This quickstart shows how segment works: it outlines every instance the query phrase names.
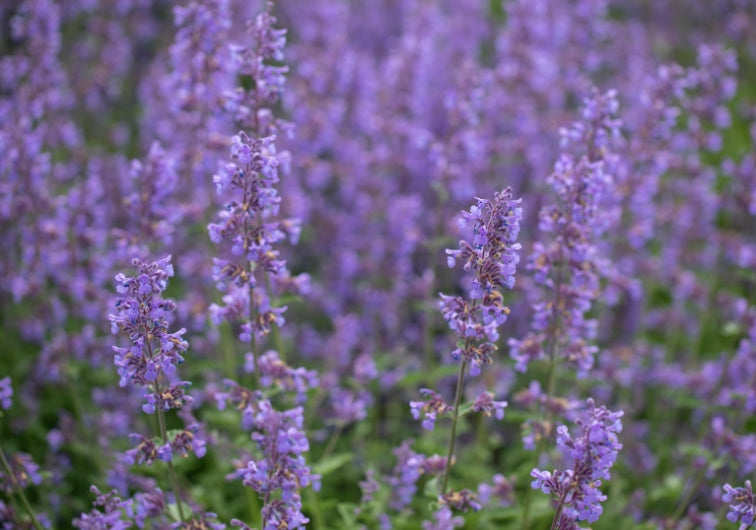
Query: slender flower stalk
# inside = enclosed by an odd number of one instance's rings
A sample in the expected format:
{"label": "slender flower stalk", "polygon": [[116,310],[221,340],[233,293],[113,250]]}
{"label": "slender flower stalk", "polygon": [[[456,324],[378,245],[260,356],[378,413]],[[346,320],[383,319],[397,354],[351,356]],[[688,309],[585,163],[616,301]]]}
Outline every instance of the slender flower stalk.
{"label": "slender flower stalk", "polygon": [[[229,258],[214,258],[213,277],[219,290],[224,293],[222,306],[213,304],[209,310],[216,325],[225,320],[239,325],[239,339],[251,347],[245,367],[254,374],[255,392],[227,379],[228,392],[215,394],[220,409],[231,403],[242,411],[242,427],[252,431],[251,436],[257,447],[256,456],[248,457],[228,479],[240,479],[260,497],[263,505],[259,511],[264,528],[302,528],[310,520],[302,514],[301,489],[313,483],[317,490],[319,477],[311,474],[303,453],[309,451],[309,443],[303,427],[304,419],[302,406],[283,411],[276,410],[266,392],[274,386],[294,395],[297,402],[304,403],[306,391],[318,384],[316,374],[303,369],[292,369],[283,361],[282,342],[278,330],[285,322],[286,307],[275,307],[275,296],[282,291],[298,291],[304,288],[307,275],[292,278],[275,245],[286,238],[295,243],[299,234],[299,225],[296,221],[278,219],[281,199],[276,188],[279,181],[279,170],[287,171],[289,153],[276,151],[276,133],[288,131],[288,124],[274,116],[270,106],[277,102],[283,89],[287,67],[273,64],[283,59],[286,31],[274,27],[276,20],[271,14],[272,4],[267,3],[264,11],[248,24],[253,43],[248,47],[233,48],[240,74],[250,78],[252,88],[229,94],[229,105],[235,112],[237,121],[250,132],[241,131],[231,139],[231,160],[221,167],[213,179],[218,194],[225,203],[218,222],[208,224],[211,242],[228,248]],[[270,334],[278,351],[259,352]],[[232,526],[249,528],[244,522],[234,518]]]}
{"label": "slender flower stalk", "polygon": [[281,199],[275,186],[279,183],[279,169],[288,170],[288,152],[278,152],[276,148],[276,132],[288,130],[288,124],[274,117],[270,108],[278,99],[283,89],[285,67],[270,65],[272,61],[282,61],[286,30],[274,29],[275,19],[267,10],[260,14],[249,24],[254,44],[249,48],[235,48],[234,53],[240,63],[239,72],[251,78],[253,89],[248,91],[241,90],[229,95],[230,105],[234,110],[238,121],[249,128],[253,137],[242,131],[231,139],[231,158],[213,178],[218,195],[225,202],[219,222],[208,224],[210,238],[215,244],[229,246],[232,259],[214,258],[213,277],[219,290],[224,292],[223,305],[212,304],[211,313],[215,324],[227,319],[232,323],[241,322],[240,340],[251,344],[255,382],[259,387],[258,350],[272,330],[279,350],[281,342],[276,330],[286,323],[283,315],[287,307],[274,307],[274,294],[279,291],[305,289],[307,275],[292,278],[275,245],[286,237],[293,243],[299,236],[299,225],[295,220],[278,220]]}
{"label": "slender flower stalk", "polygon": [[[469,366],[471,376],[480,375],[482,365],[492,363],[491,354],[497,350],[495,343],[499,338],[498,327],[506,321],[510,309],[503,304],[502,287],[513,288],[515,280],[514,276],[519,258],[520,245],[516,243],[522,211],[519,200],[512,199],[512,191],[508,188],[495,195],[493,201],[477,199],[477,203],[468,212],[464,212],[460,222],[461,227],[472,223],[473,233],[472,243],[460,241],[458,250],[446,250],[449,266],[453,267],[458,260],[464,263],[463,268],[472,275],[468,297],[441,295],[440,309],[448,324],[458,337],[457,348],[451,353],[455,360],[461,361],[458,373],[454,404],[451,408],[452,422],[444,475],[440,489],[442,496],[446,493],[455,448],[457,424],[460,412],[465,374]],[[433,405],[432,413],[446,410]],[[413,410],[417,410],[418,405],[413,403]],[[423,426],[428,428],[427,419]]]}
{"label": "slender flower stalk", "polygon": [[[527,268],[534,273],[534,282],[543,288],[544,297],[533,306],[534,314],[529,333],[522,339],[509,338],[510,356],[515,360],[517,371],[525,372],[530,361],[541,359],[546,361],[546,399],[538,402],[538,419],[528,421],[524,442],[527,449],[534,449],[536,466],[552,432],[553,401],[556,393],[559,366],[566,365],[575,368],[579,377],[586,377],[593,366],[598,347],[591,343],[597,335],[597,321],[585,317],[600,292],[600,277],[607,272],[608,264],[600,255],[598,242],[617,214],[613,172],[616,156],[612,152],[620,140],[620,123],[616,116],[618,105],[615,90],[603,94],[595,91],[583,100],[582,120],[560,131],[563,152],[555,164],[548,182],[557,198],[555,204],[545,206],[539,213],[539,230],[550,237],[535,243]],[[523,507],[523,525],[528,527],[531,497],[527,494]]]}

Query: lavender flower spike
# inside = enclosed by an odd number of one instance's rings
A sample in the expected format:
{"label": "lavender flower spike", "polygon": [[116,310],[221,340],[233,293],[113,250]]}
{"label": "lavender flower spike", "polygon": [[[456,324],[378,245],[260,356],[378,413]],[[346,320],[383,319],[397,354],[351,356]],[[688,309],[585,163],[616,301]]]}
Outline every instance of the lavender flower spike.
{"label": "lavender flower spike", "polygon": [[451,354],[457,359],[461,358],[471,366],[470,375],[479,375],[481,365],[491,363],[491,355],[497,348],[494,342],[498,340],[498,327],[506,321],[510,309],[502,304],[503,297],[499,289],[506,287],[511,289],[514,285],[516,268],[519,261],[520,244],[516,242],[519,232],[519,224],[522,216],[521,199],[512,199],[512,190],[508,188],[496,194],[493,201],[478,199],[468,212],[463,212],[460,225],[473,224],[473,242],[460,241],[458,250],[446,250],[448,264],[453,267],[457,261],[463,262],[463,269],[473,274],[468,301],[458,296],[441,295],[441,310],[450,327],[460,339],[460,347]]}
{"label": "lavender flower spike", "polygon": [[158,390],[160,376],[171,377],[176,373],[176,365],[184,361],[182,354],[187,350],[188,344],[182,337],[186,330],[168,331],[168,314],[176,309],[175,301],[162,299],[161,293],[166,289],[168,278],[174,275],[169,256],[150,264],[134,258],[133,263],[139,273],[133,278],[120,273],[115,277],[118,282],[117,291],[123,296],[116,299],[117,314],[108,315],[113,333],[123,332],[129,337],[131,344],[128,348],[115,347],[115,364],[121,377],[120,385],[125,386],[129,383],[152,387],[152,391],[145,396],[146,402],[143,406],[145,413],[153,413],[157,407],[165,411],[174,408],[180,408],[185,401],[184,390],[188,383],[174,383]]}
{"label": "lavender flower spike", "polygon": [[[514,285],[514,276],[519,259],[520,244],[516,242],[522,213],[519,199],[513,199],[511,188],[496,193],[493,202],[478,198],[476,203],[468,212],[464,212],[459,225],[473,224],[473,235],[472,244],[464,240],[460,241],[458,250],[446,250],[449,266],[453,267],[458,260],[464,262],[463,269],[473,274],[468,298],[441,295],[441,311],[448,324],[458,337],[457,348],[451,355],[457,360],[461,359],[456,388],[446,465],[440,493],[445,494],[452,465],[465,371],[469,364],[471,376],[480,375],[482,365],[492,363],[491,354],[497,350],[498,327],[506,321],[510,309],[503,305],[503,296],[500,289],[506,286],[511,289]],[[492,397],[485,403],[476,403],[477,410],[489,412],[498,407],[503,413],[504,401],[494,405]],[[427,429],[435,419],[435,413],[422,425]],[[416,405],[412,405],[414,417],[419,417]]]}

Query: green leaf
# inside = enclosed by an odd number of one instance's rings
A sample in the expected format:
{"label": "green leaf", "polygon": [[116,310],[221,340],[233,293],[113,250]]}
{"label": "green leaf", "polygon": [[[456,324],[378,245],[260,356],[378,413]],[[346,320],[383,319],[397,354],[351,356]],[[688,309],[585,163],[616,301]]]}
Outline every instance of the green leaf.
{"label": "green leaf", "polygon": [[318,462],[312,466],[312,469],[315,474],[319,474],[325,476],[331,473],[353,459],[353,455],[350,453],[345,453],[341,454],[336,454]]}
{"label": "green leaf", "polygon": [[337,505],[337,510],[347,527],[354,527],[356,521],[356,517],[354,513],[355,505],[352,503],[341,503]]}
{"label": "green leaf", "polygon": [[440,477],[436,476],[426,482],[424,489],[424,495],[430,498],[437,499],[439,495],[439,483]]}

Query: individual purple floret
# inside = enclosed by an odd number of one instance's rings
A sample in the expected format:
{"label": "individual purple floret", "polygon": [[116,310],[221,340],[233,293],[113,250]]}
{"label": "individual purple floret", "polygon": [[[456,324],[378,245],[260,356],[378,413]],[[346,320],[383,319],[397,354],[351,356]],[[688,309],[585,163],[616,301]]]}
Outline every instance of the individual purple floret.
{"label": "individual purple floret", "polygon": [[751,480],[746,480],[744,487],[733,488],[729,483],[723,486],[725,493],[721,500],[730,504],[727,519],[734,523],[741,522],[741,529],[749,528],[756,520],[756,500],[752,488]]}
{"label": "individual purple floret", "polygon": [[419,420],[421,413],[423,416],[422,427],[427,430],[432,431],[434,430],[436,418],[440,415],[446,414],[452,410],[452,407],[446,403],[441,395],[429,389],[421,389],[420,394],[428,397],[427,401],[411,401],[410,406],[411,412],[414,419]]}
{"label": "individual purple floret", "polygon": [[460,516],[454,516],[452,510],[446,505],[442,505],[434,514],[434,521],[423,521],[422,526],[422,530],[451,530],[464,526],[464,518]]}
{"label": "individual purple floret", "polygon": [[571,436],[566,426],[557,427],[557,445],[568,469],[551,472],[533,469],[530,474],[535,479],[530,486],[558,499],[559,505],[555,519],[563,520],[596,522],[602,513],[601,503],[607,498],[600,490],[601,480],[610,478],[609,470],[612,466],[622,445],[618,442],[617,435],[622,429],[620,418],[624,412],[611,412],[603,406],[597,408],[590,397],[587,401],[589,408],[586,418],[575,420],[579,431],[576,437]]}
{"label": "individual purple floret", "polygon": [[508,404],[506,401],[494,401],[494,395],[489,392],[482,392],[474,403],[472,410],[477,412],[481,412],[486,416],[491,416],[493,413],[497,420],[502,420],[504,416],[504,410]]}
{"label": "individual purple floret", "polygon": [[12,406],[12,401],[13,391],[11,378],[8,375],[0,380],[0,408],[7,410]]}
{"label": "individual purple floret", "polygon": [[519,259],[520,244],[516,243],[522,211],[519,199],[512,199],[512,191],[508,188],[496,194],[494,200],[477,199],[477,204],[464,214],[459,223],[463,226],[472,224],[473,232],[472,244],[462,239],[457,250],[447,250],[448,264],[453,267],[458,261],[463,263],[463,268],[472,275],[469,298],[441,295],[441,311],[449,326],[458,336],[458,349],[451,353],[455,359],[462,359],[470,365],[470,375],[480,374],[481,366],[492,362],[491,355],[497,348],[495,344],[499,337],[497,328],[506,321],[510,309],[503,304],[503,298],[500,291],[503,287],[512,288],[515,281],[514,276]]}

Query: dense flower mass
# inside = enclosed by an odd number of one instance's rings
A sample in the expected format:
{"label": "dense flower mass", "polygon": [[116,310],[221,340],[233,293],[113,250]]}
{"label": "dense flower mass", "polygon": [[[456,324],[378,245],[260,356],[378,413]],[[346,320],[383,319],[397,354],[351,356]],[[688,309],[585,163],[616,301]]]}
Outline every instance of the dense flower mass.
{"label": "dense flower mass", "polygon": [[0,2],[0,496],[0,528],[172,529],[420,529],[576,530],[590,526],[715,530],[755,528],[756,393],[756,2],[749,0],[626,2],[619,0],[307,0],[16,0]]}

